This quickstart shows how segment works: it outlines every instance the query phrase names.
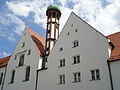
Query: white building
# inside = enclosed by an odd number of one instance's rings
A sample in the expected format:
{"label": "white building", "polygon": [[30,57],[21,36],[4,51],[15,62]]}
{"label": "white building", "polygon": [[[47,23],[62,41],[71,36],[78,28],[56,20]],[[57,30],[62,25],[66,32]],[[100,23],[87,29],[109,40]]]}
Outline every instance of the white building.
{"label": "white building", "polygon": [[[55,5],[50,5],[47,9],[46,13],[47,17],[47,30],[46,39],[45,39],[41,36],[26,26],[19,41],[18,42],[16,47],[9,60],[8,65],[7,64],[7,62],[5,66],[0,68],[0,72],[4,74],[5,78],[0,79],[2,83],[1,84],[0,86],[1,90],[103,90],[120,90],[120,86],[119,85],[120,81],[119,77],[120,73],[118,72],[120,67],[120,65],[119,67],[120,61],[115,59],[111,59],[112,56],[117,57],[114,53],[120,44],[115,45],[117,43],[113,41],[118,37],[111,38],[115,35],[113,35],[106,37],[83,20],[73,12],[72,12],[67,21],[60,35],[59,34],[59,22],[61,14],[60,9]],[[1,61],[3,64],[4,59],[0,59],[0,63]],[[119,57],[120,51],[116,52]],[[112,41],[108,43],[108,38]],[[7,65],[7,70],[5,69]]]}

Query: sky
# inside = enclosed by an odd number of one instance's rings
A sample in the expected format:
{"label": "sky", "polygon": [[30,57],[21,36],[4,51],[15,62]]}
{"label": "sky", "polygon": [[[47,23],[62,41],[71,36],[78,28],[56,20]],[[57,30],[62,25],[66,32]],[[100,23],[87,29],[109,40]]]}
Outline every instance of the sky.
{"label": "sky", "polygon": [[106,36],[116,32],[119,32],[120,28],[120,0],[0,0],[0,58],[7,57],[5,56],[11,55],[15,48],[18,41],[19,40],[22,33],[23,32],[26,25],[39,34],[45,38],[46,34],[46,20],[47,22],[46,14],[46,10],[49,5],[54,3],[58,5],[60,7],[62,15],[61,14],[60,25],[60,31],[61,31],[69,16],[72,11],[74,12],[80,17],[103,34]]}

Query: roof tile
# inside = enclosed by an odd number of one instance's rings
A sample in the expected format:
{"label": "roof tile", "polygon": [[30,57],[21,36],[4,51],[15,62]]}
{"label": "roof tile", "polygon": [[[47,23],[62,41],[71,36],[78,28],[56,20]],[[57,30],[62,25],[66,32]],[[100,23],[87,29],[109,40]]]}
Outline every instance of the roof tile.
{"label": "roof tile", "polygon": [[8,63],[9,60],[11,56],[6,56],[8,57],[2,58],[0,60],[0,68],[5,67]]}
{"label": "roof tile", "polygon": [[45,38],[44,38],[37,33],[30,29],[31,28],[26,27],[30,34],[32,38],[32,40],[33,40],[37,50],[38,50],[38,53],[42,56],[44,56],[45,52]]}
{"label": "roof tile", "polygon": [[109,39],[110,39],[110,40],[114,46],[114,48],[111,53],[110,60],[111,61],[115,60],[119,60],[120,58],[120,32],[119,32],[112,34],[106,37]]}

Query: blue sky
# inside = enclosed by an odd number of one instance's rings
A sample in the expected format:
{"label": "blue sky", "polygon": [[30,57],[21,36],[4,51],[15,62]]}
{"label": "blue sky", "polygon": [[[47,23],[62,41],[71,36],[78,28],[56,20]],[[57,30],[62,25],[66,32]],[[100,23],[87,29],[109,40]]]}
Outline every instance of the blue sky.
{"label": "blue sky", "polygon": [[[46,12],[47,6],[53,3],[53,0],[0,0],[0,58],[2,58],[12,54],[13,50],[14,50],[19,39],[24,29],[26,24],[33,30],[38,33],[42,36],[45,37],[46,29]],[[108,35],[119,31],[120,27],[119,22],[120,24],[120,0],[55,0],[55,2],[61,9],[62,14],[60,22],[60,32],[69,16],[72,11],[74,12],[83,19],[98,30],[99,31],[105,35]],[[73,6],[73,10],[72,8]]]}

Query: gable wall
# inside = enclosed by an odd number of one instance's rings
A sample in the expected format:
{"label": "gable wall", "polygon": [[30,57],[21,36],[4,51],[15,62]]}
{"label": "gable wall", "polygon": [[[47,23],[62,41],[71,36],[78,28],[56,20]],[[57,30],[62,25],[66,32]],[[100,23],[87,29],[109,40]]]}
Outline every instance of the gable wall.
{"label": "gable wall", "polygon": [[[36,75],[36,71],[38,68],[39,57],[40,58],[41,58],[37,50],[27,29],[26,28],[22,35],[12,55],[10,61],[9,59],[8,67],[5,80],[4,90],[33,90],[35,89]],[[26,73],[25,71],[27,66],[30,66],[30,79],[31,80],[27,81],[24,82],[25,78],[25,73]],[[19,68],[18,64],[19,66],[19,62],[20,56],[21,54],[25,54],[24,65],[25,66],[20,66]],[[15,74],[14,83],[12,84],[10,84],[11,76],[11,71],[14,70],[15,70]],[[28,54],[28,50],[31,50],[31,54],[29,56]],[[24,41],[25,43],[25,47],[22,48],[22,45]],[[18,59],[14,60],[16,54],[17,54],[17,58]]]}
{"label": "gable wall", "polygon": [[[103,89],[106,90],[110,90],[110,84],[108,68],[107,64],[108,56],[108,43],[106,38],[101,34],[92,28],[87,24],[80,19],[75,15],[72,13],[66,24],[61,33],[59,38],[51,52],[48,58],[48,62],[47,65],[48,69],[44,71],[39,71],[38,76],[38,90],[80,90],[99,90]],[[98,69],[100,70],[100,74],[101,80],[91,81],[90,70],[95,70],[93,69]],[[81,74],[81,82],[75,83],[73,83],[74,78],[73,75],[74,72],[80,72]],[[80,55],[81,58],[79,59],[81,60],[79,64],[74,64],[73,66],[73,56],[75,56],[76,55]],[[65,79],[66,83],[64,84],[59,85],[59,75],[63,75],[61,74],[65,74]],[[59,68],[61,58],[66,60],[66,64],[65,67],[63,67]],[[73,43],[71,43],[75,40],[78,40],[79,42],[79,47],[73,48]],[[63,50],[64,51],[59,51],[62,46]],[[78,32],[74,32],[77,28]],[[67,35],[69,31],[69,35],[67,37]],[[73,27],[70,26],[73,24]]]}

